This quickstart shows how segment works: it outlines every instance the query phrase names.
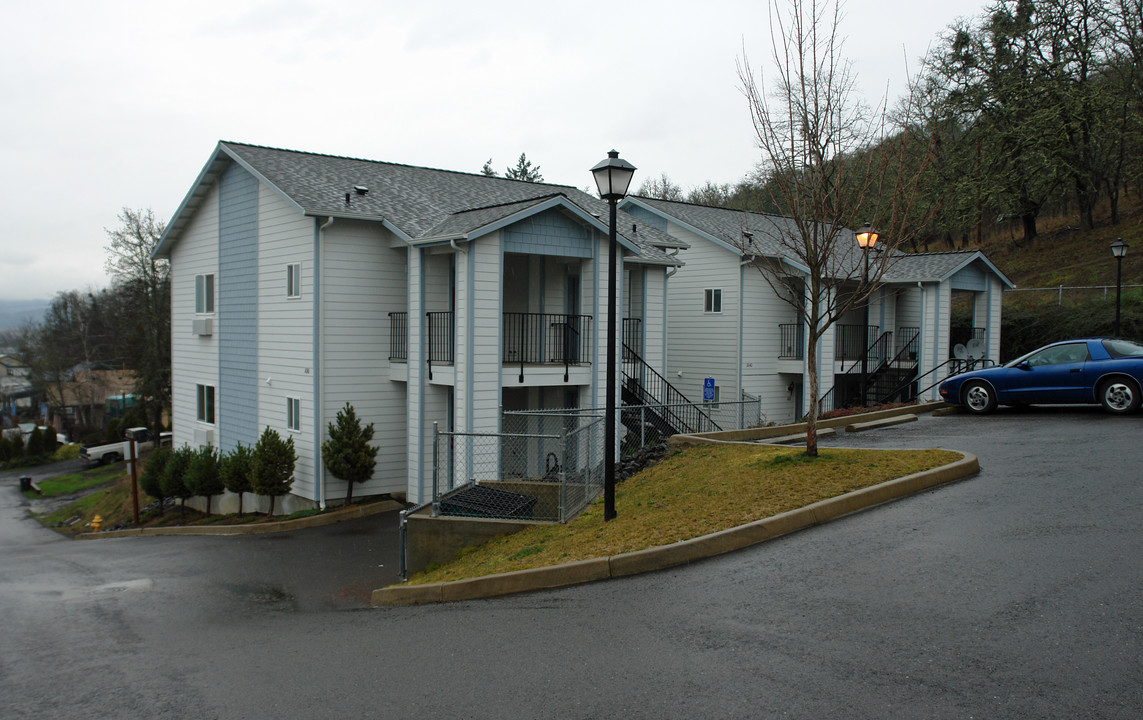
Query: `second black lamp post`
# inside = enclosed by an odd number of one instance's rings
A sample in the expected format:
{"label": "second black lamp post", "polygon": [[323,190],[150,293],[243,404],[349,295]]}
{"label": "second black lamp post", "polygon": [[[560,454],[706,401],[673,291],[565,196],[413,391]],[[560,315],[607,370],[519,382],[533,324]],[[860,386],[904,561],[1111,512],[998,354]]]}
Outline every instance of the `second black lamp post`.
{"label": "second black lamp post", "polygon": [[625,196],[636,168],[627,161],[619,159],[617,151],[611,150],[605,159],[591,169],[601,198],[609,203],[609,253],[607,347],[606,353],[605,438],[604,519],[608,521],[616,517],[615,499],[616,421],[616,395],[617,375],[616,371],[617,303],[617,202]]}

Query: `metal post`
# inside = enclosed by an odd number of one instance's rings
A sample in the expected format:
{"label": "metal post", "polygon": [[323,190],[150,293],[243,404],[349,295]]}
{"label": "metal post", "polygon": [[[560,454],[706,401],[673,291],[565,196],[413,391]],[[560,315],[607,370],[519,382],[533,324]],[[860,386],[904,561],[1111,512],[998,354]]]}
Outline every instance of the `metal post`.
{"label": "metal post", "polygon": [[[863,323],[863,330],[861,344],[862,351],[860,389],[861,406],[865,407],[867,403],[867,367],[868,345],[869,313],[869,297],[867,297],[864,304]],[[863,281],[862,286],[867,292],[868,280],[868,247],[863,248]]]}
{"label": "metal post", "polygon": [[432,513],[434,517],[439,515],[439,489],[438,484],[439,462],[439,455],[438,451],[439,443],[439,423],[436,421],[433,422],[433,492],[432,499],[433,509]]}
{"label": "metal post", "polygon": [[559,522],[566,522],[567,518],[567,475],[566,471],[569,459],[567,453],[567,433],[566,428],[561,440],[561,455],[563,461],[558,474],[560,486],[559,493],[559,507],[558,514]]}
{"label": "metal post", "polygon": [[1120,334],[1121,308],[1121,283],[1122,255],[1117,258],[1117,280],[1116,309],[1114,329],[1114,336],[1119,338]]}
{"label": "metal post", "polygon": [[[138,490],[137,451],[136,441],[133,435],[129,440],[130,448],[130,459],[133,505],[133,515],[134,525],[138,526],[140,522]],[[156,448],[158,444],[158,438],[156,438]]]}
{"label": "metal post", "polygon": [[608,200],[609,206],[609,263],[608,286],[608,319],[606,356],[605,433],[604,521],[610,521],[616,517],[615,500],[616,411],[615,400],[616,370],[615,366],[616,342],[617,266],[617,220],[616,199],[612,198]]}

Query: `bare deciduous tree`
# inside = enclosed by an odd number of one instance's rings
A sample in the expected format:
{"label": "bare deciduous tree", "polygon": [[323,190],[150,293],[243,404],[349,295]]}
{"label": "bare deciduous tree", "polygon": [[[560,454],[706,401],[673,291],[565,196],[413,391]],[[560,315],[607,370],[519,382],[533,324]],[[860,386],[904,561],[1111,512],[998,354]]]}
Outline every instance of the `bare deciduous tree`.
{"label": "bare deciduous tree", "polygon": [[[784,12],[772,1],[770,7],[773,75],[767,88],[764,73],[755,74],[744,51],[737,65],[741,86],[749,106],[761,159],[764,187],[772,204],[787,217],[765,228],[767,243],[744,232],[740,248],[780,297],[790,303],[806,329],[809,390],[806,455],[816,456],[819,388],[818,345],[828,329],[845,314],[865,304],[899,254],[897,250],[924,222],[915,207],[916,192],[924,166],[912,147],[925,138],[903,118],[902,131],[892,137],[884,102],[872,109],[857,98],[852,66],[842,55],[843,39],[839,33],[842,16],[839,0],[788,0]],[[871,221],[881,229],[882,252],[869,255],[868,279],[863,281],[863,264],[852,227]]]}

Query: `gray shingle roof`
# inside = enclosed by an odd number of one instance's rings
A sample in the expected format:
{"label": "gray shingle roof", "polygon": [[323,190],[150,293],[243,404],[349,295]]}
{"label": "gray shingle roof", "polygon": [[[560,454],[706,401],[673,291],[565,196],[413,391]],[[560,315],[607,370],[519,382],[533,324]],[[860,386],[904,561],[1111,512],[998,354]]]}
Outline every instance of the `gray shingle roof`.
{"label": "gray shingle roof", "polygon": [[[607,203],[570,186],[519,181],[503,178],[360,159],[317,154],[230,142],[220,142],[214,157],[169,226],[168,236],[173,243],[195,206],[205,194],[201,187],[212,183],[230,159],[235,159],[280,191],[306,215],[382,220],[412,241],[443,237],[460,239],[505,218],[555,199],[606,225]],[[678,264],[661,248],[678,246],[676,241],[665,233],[644,226],[636,233],[622,231],[636,222],[621,211],[618,224],[620,237],[633,249],[638,259],[649,263]],[[356,187],[367,188],[365,195],[356,194]]]}
{"label": "gray shingle roof", "polygon": [[[751,233],[753,245],[761,255],[784,258],[797,262],[788,249],[779,244],[776,238],[798,232],[792,220],[785,217],[648,198],[636,197],[637,201],[736,248],[743,248],[743,232]],[[973,260],[980,259],[1010,287],[1012,283],[990,263],[983,253],[977,250],[922,253],[907,253],[895,251],[883,279],[888,282],[939,281],[956,272],[960,267]],[[862,262],[862,254],[854,241],[839,244],[838,256],[830,263],[838,277],[851,276],[858,271]]]}

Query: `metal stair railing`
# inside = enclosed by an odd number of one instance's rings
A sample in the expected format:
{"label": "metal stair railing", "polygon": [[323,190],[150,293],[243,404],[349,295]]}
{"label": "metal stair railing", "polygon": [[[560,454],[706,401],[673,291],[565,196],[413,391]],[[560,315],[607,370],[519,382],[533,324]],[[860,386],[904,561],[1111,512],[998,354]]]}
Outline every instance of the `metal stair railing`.
{"label": "metal stair railing", "polygon": [[[877,350],[876,354],[879,364],[867,373],[866,386],[870,384],[872,378],[888,364],[885,359],[888,355],[887,348],[891,346],[893,331],[884,331],[863,351],[867,361],[872,350]],[[834,390],[837,386],[836,382],[819,400],[819,414],[835,409],[833,403]],[[862,357],[860,357],[846,370],[843,365],[843,372],[839,375],[846,376],[851,374],[861,365]],[[830,406],[826,408],[826,400],[829,400]]]}
{"label": "metal stair railing", "polygon": [[623,349],[623,379],[625,384],[646,405],[658,408],[665,419],[681,432],[709,432],[723,429],[701,407],[692,402],[659,373],[645,362],[633,349],[625,345]]}

